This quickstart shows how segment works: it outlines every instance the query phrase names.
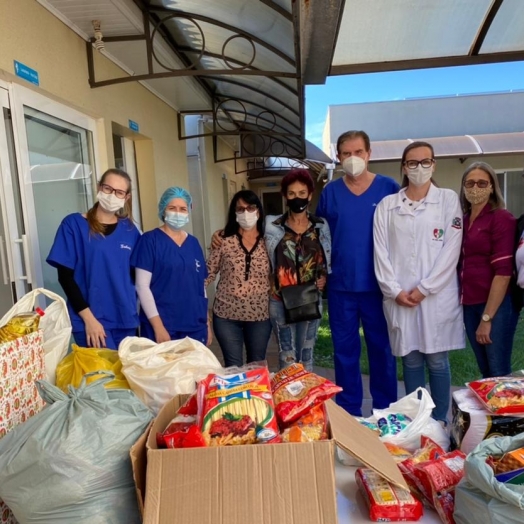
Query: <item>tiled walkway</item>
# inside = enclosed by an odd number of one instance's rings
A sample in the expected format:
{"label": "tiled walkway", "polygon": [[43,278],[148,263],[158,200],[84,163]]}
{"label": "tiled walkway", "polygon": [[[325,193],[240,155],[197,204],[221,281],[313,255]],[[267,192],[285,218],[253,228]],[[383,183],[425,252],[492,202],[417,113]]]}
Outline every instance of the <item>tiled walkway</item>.
{"label": "tiled walkway", "polygon": [[[363,385],[363,397],[364,397],[362,409],[363,416],[367,416],[371,415],[372,407],[372,398],[369,389],[369,376],[365,375],[362,375]],[[266,358],[271,371],[278,371],[278,348],[273,336],[272,334],[269,345]],[[329,368],[324,368],[315,366],[314,371],[318,374],[335,382],[334,370]],[[214,339],[211,348],[211,350],[223,364],[222,354],[219,345]],[[398,398],[405,396],[405,389],[403,381],[398,381]],[[451,411],[448,415],[448,420],[451,421]],[[460,388],[452,387],[452,391]]]}

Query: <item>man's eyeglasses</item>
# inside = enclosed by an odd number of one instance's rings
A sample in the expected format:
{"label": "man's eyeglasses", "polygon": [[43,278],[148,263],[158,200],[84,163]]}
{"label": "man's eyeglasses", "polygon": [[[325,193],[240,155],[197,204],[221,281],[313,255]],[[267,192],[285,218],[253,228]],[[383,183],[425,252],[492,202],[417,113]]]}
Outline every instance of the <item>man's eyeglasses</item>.
{"label": "man's eyeglasses", "polygon": [[128,192],[124,190],[116,189],[106,184],[100,184],[100,189],[103,193],[107,194],[111,194],[114,193],[116,197],[120,199],[124,199],[127,196]]}
{"label": "man's eyeglasses", "polygon": [[420,165],[424,168],[428,168],[432,166],[435,160],[431,158],[427,158],[419,161],[415,160],[410,160],[404,161],[404,165],[409,169],[415,169]]}
{"label": "man's eyeglasses", "polygon": [[252,212],[257,211],[257,209],[258,209],[256,204],[252,204],[244,207],[242,206],[236,206],[235,210],[236,212],[237,213],[244,213],[245,211]]}
{"label": "man's eyeglasses", "polygon": [[468,180],[464,182],[464,187],[467,188],[472,188],[476,185],[479,188],[486,188],[491,185],[490,181],[485,180],[481,179],[482,180]]}

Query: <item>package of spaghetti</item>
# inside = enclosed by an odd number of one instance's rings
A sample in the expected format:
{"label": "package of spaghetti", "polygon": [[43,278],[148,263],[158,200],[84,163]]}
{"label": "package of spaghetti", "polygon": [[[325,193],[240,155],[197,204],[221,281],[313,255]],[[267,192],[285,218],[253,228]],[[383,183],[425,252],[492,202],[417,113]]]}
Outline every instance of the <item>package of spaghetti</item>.
{"label": "package of spaghetti", "polygon": [[328,438],[327,425],[327,415],[324,403],[314,407],[305,415],[304,415],[284,429],[281,435],[283,442],[309,442],[313,441],[324,440]]}
{"label": "package of spaghetti", "polygon": [[275,373],[271,381],[271,387],[273,394],[278,420],[285,425],[286,425],[296,420],[308,412],[311,408],[321,404],[343,390],[343,389],[326,379],[304,369],[303,365],[295,363]]}
{"label": "package of spaghetti", "polygon": [[383,522],[414,521],[419,520],[423,513],[423,507],[421,502],[411,494],[408,490],[397,487],[390,483],[373,470],[366,468],[357,468],[355,475],[357,485],[363,496],[369,508],[369,516],[371,521],[378,522]]}
{"label": "package of spaghetti", "polygon": [[500,414],[519,413],[524,413],[524,376],[506,376],[502,377],[486,378],[471,382],[467,384],[469,388],[492,413]]}
{"label": "package of spaghetti", "polygon": [[222,446],[274,442],[280,441],[271,390],[269,372],[266,366],[260,365],[248,365],[243,368],[232,368],[226,369],[220,374],[210,374],[203,380],[198,383],[197,391],[200,425],[203,434],[210,446]]}

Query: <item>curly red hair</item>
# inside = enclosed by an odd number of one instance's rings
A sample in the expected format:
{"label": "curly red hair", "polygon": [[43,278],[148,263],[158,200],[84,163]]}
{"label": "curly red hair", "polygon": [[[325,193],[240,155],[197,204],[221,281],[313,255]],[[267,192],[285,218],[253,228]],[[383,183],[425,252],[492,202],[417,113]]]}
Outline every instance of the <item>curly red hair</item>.
{"label": "curly red hair", "polygon": [[293,168],[282,178],[281,183],[281,193],[285,196],[287,193],[288,187],[295,182],[299,182],[307,186],[309,194],[313,193],[315,188],[315,184],[309,170],[305,169],[297,168]]}

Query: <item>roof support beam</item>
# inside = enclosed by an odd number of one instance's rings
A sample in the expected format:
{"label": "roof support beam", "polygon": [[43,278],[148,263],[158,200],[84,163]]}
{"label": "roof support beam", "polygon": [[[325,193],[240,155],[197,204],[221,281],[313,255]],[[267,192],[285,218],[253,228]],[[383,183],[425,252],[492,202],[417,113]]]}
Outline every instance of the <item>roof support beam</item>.
{"label": "roof support beam", "polygon": [[303,84],[324,84],[330,71],[330,67],[333,57],[344,6],[346,0],[299,0],[301,56]]}
{"label": "roof support beam", "polygon": [[475,56],[479,54],[481,47],[494,19],[504,0],[493,0],[490,8],[487,13],[485,18],[478,32],[475,40],[470,50],[469,55]]}
{"label": "roof support beam", "polygon": [[414,69],[459,66],[516,61],[524,61],[524,51],[518,51],[516,52],[507,52],[484,54],[469,56],[460,56],[429,58],[386,62],[380,62],[348,65],[332,66],[329,74],[332,76],[367,73],[394,71]]}

